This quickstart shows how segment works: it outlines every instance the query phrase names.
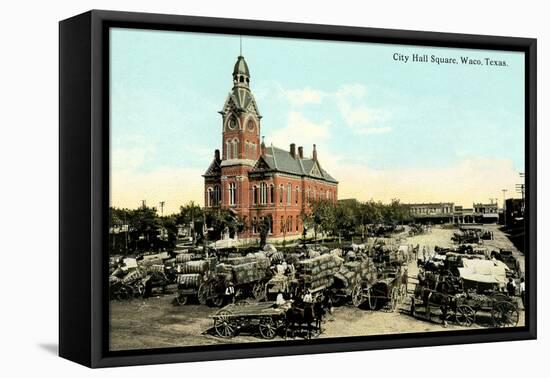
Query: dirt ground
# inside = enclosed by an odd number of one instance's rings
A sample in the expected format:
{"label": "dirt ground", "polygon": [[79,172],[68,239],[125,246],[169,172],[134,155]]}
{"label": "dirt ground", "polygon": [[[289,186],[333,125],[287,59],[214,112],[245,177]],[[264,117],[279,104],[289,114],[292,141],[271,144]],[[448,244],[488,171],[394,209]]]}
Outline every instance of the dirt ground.
{"label": "dirt ground", "polygon": [[[221,339],[211,334],[212,320],[209,316],[215,314],[218,309],[200,305],[192,304],[177,307],[172,305],[173,294],[142,300],[138,299],[124,302],[111,301],[111,350],[143,349],[198,345],[256,342],[263,341],[259,336],[251,334],[241,334],[231,339]],[[466,328],[450,323],[444,328],[438,317],[434,316],[431,321],[412,317],[409,313],[410,303],[406,299],[396,313],[384,310],[374,311],[359,309],[352,306],[344,306],[335,308],[332,315],[328,315],[323,325],[323,333],[317,337],[323,338],[418,332],[431,332],[466,329]],[[400,243],[407,244],[420,245],[420,251],[424,245],[431,252],[436,245],[443,247],[452,245],[451,238],[453,231],[434,227],[430,233],[407,238]],[[523,262],[523,257],[501,231],[495,226],[490,226],[496,238],[483,244],[490,249],[504,248],[513,250],[515,255]],[[488,315],[480,314],[476,319],[476,324],[467,329],[482,328],[491,324]],[[409,292],[412,293],[414,282],[413,278],[417,273],[416,262],[411,262],[408,267],[409,282]],[[524,325],[524,312],[520,311],[520,325]]]}

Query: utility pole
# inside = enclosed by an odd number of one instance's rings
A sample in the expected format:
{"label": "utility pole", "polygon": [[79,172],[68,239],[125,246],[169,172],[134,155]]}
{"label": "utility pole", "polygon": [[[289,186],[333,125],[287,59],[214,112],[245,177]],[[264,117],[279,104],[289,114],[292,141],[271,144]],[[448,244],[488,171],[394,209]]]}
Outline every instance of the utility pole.
{"label": "utility pole", "polygon": [[506,192],[509,190],[505,189],[502,189],[503,195],[503,218],[504,226],[506,226]]}
{"label": "utility pole", "polygon": [[128,253],[128,238],[129,226],[127,222],[127,219],[126,212],[124,212],[124,219],[125,237],[125,255],[129,254]]}
{"label": "utility pole", "polygon": [[206,224],[206,214],[207,213],[203,212],[203,251],[205,255],[205,258],[208,259],[209,257],[209,255],[207,245],[207,240],[208,228]]}
{"label": "utility pole", "polygon": [[163,211],[165,203],[165,201],[161,201],[159,204],[159,206],[161,210],[161,216],[163,216]]}

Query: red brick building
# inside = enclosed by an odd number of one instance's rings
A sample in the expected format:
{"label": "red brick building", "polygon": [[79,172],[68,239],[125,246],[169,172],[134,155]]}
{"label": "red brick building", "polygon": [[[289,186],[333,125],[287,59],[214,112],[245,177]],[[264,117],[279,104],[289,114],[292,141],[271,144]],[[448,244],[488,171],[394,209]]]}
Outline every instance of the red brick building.
{"label": "red brick building", "polygon": [[228,208],[246,224],[246,230],[240,237],[258,237],[258,223],[265,218],[270,222],[270,238],[298,238],[303,233],[302,215],[306,210],[310,200],[325,199],[337,201],[337,181],[322,168],[314,145],[311,159],[304,157],[303,147],[296,148],[296,144],[291,144],[289,149],[285,150],[272,146],[266,147],[264,141],[260,141],[262,117],[250,88],[250,73],[244,57],[239,56],[233,70],[233,87],[226,100],[223,109],[219,112],[222,116],[222,152],[216,149],[213,161],[203,176],[205,180],[205,209]]}

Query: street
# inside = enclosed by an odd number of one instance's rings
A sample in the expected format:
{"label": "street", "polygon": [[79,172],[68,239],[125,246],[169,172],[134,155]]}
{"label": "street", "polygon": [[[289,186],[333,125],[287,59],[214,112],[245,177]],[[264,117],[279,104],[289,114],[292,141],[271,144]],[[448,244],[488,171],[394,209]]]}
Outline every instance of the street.
{"label": "street", "polygon": [[[131,301],[111,301],[111,350],[143,349],[184,346],[253,342],[266,341],[258,336],[248,334],[238,335],[231,339],[222,339],[209,332],[214,322],[209,316],[215,314],[218,308],[194,304],[179,306],[172,306],[173,294],[145,299],[135,299]],[[462,327],[450,321],[446,328],[435,315],[431,321],[415,318],[409,314],[410,302],[406,299],[396,313],[385,310],[374,311],[359,309],[349,305],[334,308],[333,314],[328,314],[323,325],[323,333],[318,337],[323,338],[350,336],[358,336],[418,332],[433,332],[453,330],[482,328],[490,325],[490,315],[480,313],[475,324],[468,328]],[[449,229],[433,228],[431,232],[407,238],[401,243],[406,244],[420,245],[420,258],[423,245],[432,251],[434,246],[447,247],[452,246],[451,237],[455,230]],[[484,246],[490,249],[506,248],[512,250],[517,257],[519,252],[496,226],[486,226],[494,232],[495,240],[484,241]],[[418,271],[414,260],[408,266],[409,285],[408,290],[411,295],[414,288],[414,279]],[[519,326],[524,325],[524,312],[520,311]]]}

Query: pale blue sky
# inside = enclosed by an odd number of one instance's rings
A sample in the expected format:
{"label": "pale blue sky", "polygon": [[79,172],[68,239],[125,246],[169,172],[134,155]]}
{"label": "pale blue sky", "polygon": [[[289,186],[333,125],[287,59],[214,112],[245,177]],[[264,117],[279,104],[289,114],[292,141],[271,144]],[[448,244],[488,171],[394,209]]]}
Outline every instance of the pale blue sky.
{"label": "pale blue sky", "polygon": [[[524,119],[524,70],[522,53],[287,39],[243,36],[243,53],[251,71],[251,87],[263,116],[262,131],[268,144],[273,141],[284,149],[291,141],[303,146],[308,154],[314,141],[318,144],[321,162],[330,167],[327,159],[329,154],[341,164],[367,166],[372,170],[441,169],[458,165],[465,159],[493,159],[510,162],[514,171],[523,171],[524,161],[523,137]],[[232,84],[231,72],[239,50],[239,37],[207,34],[126,29],[112,29],[111,34],[111,96],[112,174],[131,171],[142,175],[162,169],[206,169],[214,150],[221,147],[221,109]],[[393,53],[410,55],[415,53],[442,56],[505,60],[507,67],[401,62],[393,60]],[[338,179],[339,172],[330,172]]]}

